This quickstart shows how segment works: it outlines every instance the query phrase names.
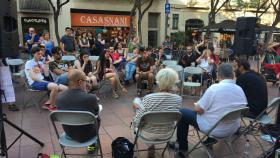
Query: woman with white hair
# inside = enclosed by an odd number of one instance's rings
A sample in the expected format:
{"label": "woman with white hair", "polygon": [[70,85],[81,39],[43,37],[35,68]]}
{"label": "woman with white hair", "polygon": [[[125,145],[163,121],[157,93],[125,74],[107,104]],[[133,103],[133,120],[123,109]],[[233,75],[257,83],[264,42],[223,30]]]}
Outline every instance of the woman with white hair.
{"label": "woman with white hair", "polygon": [[[154,93],[146,95],[142,100],[140,98],[136,98],[133,103],[133,107],[136,111],[136,115],[133,119],[132,125],[133,123],[134,128],[137,128],[139,125],[141,117],[146,113],[152,111],[179,111],[179,110],[182,106],[182,97],[176,94],[173,94],[172,91],[173,87],[177,85],[176,84],[178,80],[178,76],[177,72],[170,68],[164,68],[159,71],[156,76],[156,82],[158,86],[159,90],[159,92]],[[154,146],[150,146],[149,149],[149,158],[151,153],[152,155],[153,153]],[[144,137],[154,138],[154,135],[148,135]]]}

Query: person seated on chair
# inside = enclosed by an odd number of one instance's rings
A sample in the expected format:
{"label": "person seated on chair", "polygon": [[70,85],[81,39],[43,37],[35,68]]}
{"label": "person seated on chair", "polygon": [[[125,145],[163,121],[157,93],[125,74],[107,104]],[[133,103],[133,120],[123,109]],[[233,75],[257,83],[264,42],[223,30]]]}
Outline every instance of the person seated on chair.
{"label": "person seated on chair", "polygon": [[[153,72],[153,67],[152,67],[154,63],[153,64],[153,59],[150,57],[146,51],[144,51],[144,48],[140,48],[140,56],[142,57],[139,57],[136,63],[136,73],[135,77],[137,82],[137,88],[140,89],[141,89],[142,85],[142,81],[144,80],[148,80],[148,83],[147,88],[150,92],[151,94],[152,90],[154,77]],[[138,91],[137,93],[139,93]]]}
{"label": "person seated on chair", "polygon": [[129,84],[129,82],[132,78],[134,73],[135,73],[136,67],[136,63],[138,59],[139,55],[139,50],[138,48],[134,48],[133,53],[134,54],[128,55],[126,60],[127,62],[125,66],[125,80],[126,84]]}
{"label": "person seated on chair", "polygon": [[94,66],[90,59],[89,61],[89,56],[87,52],[82,51],[79,56],[79,59],[75,61],[74,67],[82,71],[86,74],[88,83],[89,83],[89,87],[87,88],[89,92],[90,91],[95,90],[97,86],[97,79],[94,75],[93,73],[94,71]]}
{"label": "person seated on chair", "polygon": [[[211,85],[206,91],[202,97],[198,102],[194,104],[195,106],[193,110],[189,109],[181,109],[182,117],[178,124],[177,129],[177,140],[179,144],[179,150],[178,157],[185,157],[186,153],[188,150],[188,135],[189,125],[191,125],[197,129],[205,133],[211,129],[214,124],[221,119],[223,115],[230,111],[234,110],[238,108],[245,107],[247,103],[246,97],[243,91],[239,86],[235,84],[234,78],[233,67],[229,64],[221,64],[218,70],[218,75],[220,82],[216,84]],[[226,123],[222,123],[217,126],[211,133],[212,136],[217,137],[225,137],[229,136],[233,134],[237,131],[240,126],[240,120],[233,120]],[[208,137],[208,139],[202,143],[206,145],[214,144],[218,141],[213,138]]]}
{"label": "person seated on chair", "polygon": [[49,104],[44,105],[43,109],[44,108],[45,108],[49,110],[55,110],[56,108],[54,103],[55,101],[55,99],[59,91],[63,91],[67,89],[67,87],[61,84],[57,84],[52,82],[46,81],[43,75],[44,72],[45,76],[48,76],[48,65],[44,65],[40,60],[42,57],[42,49],[41,51],[39,47],[33,47],[31,50],[32,56],[33,54],[33,59],[30,60],[26,62],[25,67],[25,72],[28,83],[34,91],[35,90],[44,91],[48,90],[51,91],[50,94]]}
{"label": "person seated on chair", "polygon": [[162,68],[163,68],[162,62],[165,60],[167,60],[166,56],[164,54],[163,49],[164,48],[160,47],[158,53],[157,60],[156,58],[156,63],[155,63],[158,69],[158,70]]}
{"label": "person seated on chair", "polygon": [[[89,93],[87,93],[87,78],[86,74],[82,71],[77,69],[73,69],[68,72],[69,88],[69,89],[65,91],[58,95],[55,102],[56,105],[58,110],[64,110],[83,111],[87,111],[93,113],[94,115],[98,115],[99,113],[99,106],[97,101],[97,97],[93,94]],[[97,127],[92,124],[88,124],[90,125],[75,126],[63,125],[63,128],[67,136],[74,140],[82,143],[87,141],[91,139],[97,135],[96,130]],[[100,127],[100,119],[98,116],[98,124]]]}
{"label": "person seated on chair", "polygon": [[190,45],[189,44],[186,48],[186,53],[182,55],[181,59],[179,60],[178,64],[182,66],[183,68],[191,66],[195,66],[196,59],[198,58],[198,54],[194,51],[193,52],[193,47]]}
{"label": "person seated on chair", "polygon": [[237,76],[236,84],[240,86],[243,90],[246,96],[248,103],[249,111],[250,112],[246,115],[251,118],[255,118],[265,109],[266,109],[268,102],[268,94],[266,82],[264,78],[261,75],[254,71],[250,69],[250,65],[248,61],[246,60],[240,60],[238,61],[237,62],[237,67],[236,72]]}
{"label": "person seated on chair", "polygon": [[[177,72],[170,68],[164,68],[159,71],[156,76],[156,82],[158,86],[159,90],[159,92],[154,93],[147,95],[142,99],[138,98],[135,98],[133,105],[133,107],[136,111],[136,115],[133,119],[132,125],[137,129],[139,125],[141,117],[146,113],[148,112],[155,111],[179,111],[179,110],[182,106],[182,97],[176,94],[174,94],[173,89],[175,87],[178,80],[178,76]],[[151,134],[144,134],[146,138],[155,139],[159,138]],[[155,148],[152,146],[150,147],[149,148],[149,153],[154,153],[151,151]]]}
{"label": "person seated on chair", "polygon": [[49,63],[49,68],[51,72],[52,77],[56,83],[62,84],[64,85],[68,85],[68,80],[67,75],[69,70],[72,69],[72,66],[67,64],[62,61],[61,50],[61,48],[59,47],[54,47],[52,50],[52,55],[54,59],[55,60]]}
{"label": "person seated on chair", "polygon": [[113,94],[113,98],[117,99],[119,96],[117,92],[118,88],[119,85],[124,93],[128,93],[127,92],[126,88],[122,85],[120,83],[119,78],[113,68],[113,64],[109,54],[110,53],[104,50],[100,55],[99,59],[97,62],[97,68],[95,72],[92,74],[97,74],[98,77],[100,81],[103,80],[110,80],[112,85]]}

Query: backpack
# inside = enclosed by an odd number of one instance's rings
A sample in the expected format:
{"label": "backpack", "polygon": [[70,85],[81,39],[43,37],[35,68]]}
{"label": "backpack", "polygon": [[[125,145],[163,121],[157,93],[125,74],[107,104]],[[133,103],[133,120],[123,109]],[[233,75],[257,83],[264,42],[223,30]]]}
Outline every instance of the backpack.
{"label": "backpack", "polygon": [[127,139],[123,137],[119,137],[117,138],[113,141],[111,145],[112,149],[112,157],[115,158],[133,158],[134,151],[133,150],[133,144]]}

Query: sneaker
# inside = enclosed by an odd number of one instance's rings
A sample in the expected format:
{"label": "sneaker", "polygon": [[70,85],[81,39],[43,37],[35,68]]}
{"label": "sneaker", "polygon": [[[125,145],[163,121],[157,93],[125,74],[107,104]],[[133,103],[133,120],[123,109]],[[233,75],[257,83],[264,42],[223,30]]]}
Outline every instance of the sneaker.
{"label": "sneaker", "polygon": [[91,144],[93,145],[89,145],[87,148],[87,153],[90,154],[94,154],[94,152],[96,148],[95,144]]}
{"label": "sneaker", "polygon": [[175,144],[178,142],[172,142],[168,143],[168,148],[172,149],[173,150],[177,149],[178,147],[179,146]]}
{"label": "sneaker", "polygon": [[45,104],[41,107],[44,109],[49,110],[49,106],[51,105],[47,105]]}
{"label": "sneaker", "polygon": [[187,155],[187,151],[178,150],[180,151],[178,153],[177,151],[175,158],[187,158],[188,156]]}
{"label": "sneaker", "polygon": [[204,141],[202,143],[206,146],[210,146],[217,143],[218,141],[216,139],[209,137]]}
{"label": "sneaker", "polygon": [[8,106],[8,109],[11,111],[19,111],[19,108],[15,105],[17,104],[12,104]]}
{"label": "sneaker", "polygon": [[52,104],[51,103],[50,100],[48,100],[43,104],[48,105]]}
{"label": "sneaker", "polygon": [[48,110],[50,111],[54,111],[57,110],[57,107],[53,106],[49,106]]}

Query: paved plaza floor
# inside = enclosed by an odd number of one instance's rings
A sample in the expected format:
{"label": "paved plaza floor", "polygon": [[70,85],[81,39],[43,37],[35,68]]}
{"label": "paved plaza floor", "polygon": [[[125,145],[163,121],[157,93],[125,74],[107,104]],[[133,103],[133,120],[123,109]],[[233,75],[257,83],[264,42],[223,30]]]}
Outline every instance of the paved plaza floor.
{"label": "paved plaza floor", "polygon": [[[11,112],[7,110],[7,106],[3,106],[4,111],[7,115],[8,119],[10,120],[28,132],[46,144],[43,148],[25,136],[22,136],[20,140],[14,144],[12,148],[9,151],[9,158],[36,158],[36,155],[40,152],[50,154],[60,154],[61,150],[54,132],[54,130],[48,118],[49,112],[44,110],[40,114],[34,106],[22,110],[24,88],[19,86],[15,87],[17,102],[21,109],[19,112]],[[102,147],[105,158],[111,158],[111,144],[114,139],[118,137],[125,137],[132,141],[133,141],[133,135],[130,127],[130,123],[134,114],[134,113],[131,107],[131,103],[136,94],[135,85],[131,84],[128,88],[128,95],[123,95],[118,99],[113,99],[109,91],[105,98],[101,98],[100,104],[103,104],[103,110],[100,115],[102,120],[101,124],[100,133]],[[236,154],[233,155],[224,143],[215,144],[212,151],[213,155],[218,158],[239,158],[243,157],[243,150],[245,142],[243,137],[233,144]],[[17,137],[19,133],[6,124],[5,128],[8,145]],[[262,152],[255,141],[250,141],[250,157],[255,158]],[[197,101],[198,97],[192,96],[185,96],[183,100],[183,107],[193,108],[193,102]],[[201,147],[191,154],[191,157],[196,158],[206,158],[207,156],[203,149]],[[277,88],[269,83],[268,85],[269,91],[269,99],[278,96]],[[197,141],[197,137],[194,130],[192,128],[189,136],[190,144],[195,144]],[[85,153],[87,149],[67,149],[67,152],[76,153]],[[165,157],[173,157],[173,150],[168,150],[165,155]],[[140,141],[139,144],[140,149],[147,149],[146,145]],[[147,157],[147,152],[141,152],[141,158]],[[156,153],[156,157],[160,157],[161,149]],[[267,143],[263,142],[267,148],[271,146]],[[76,156],[68,156],[72,158]]]}

